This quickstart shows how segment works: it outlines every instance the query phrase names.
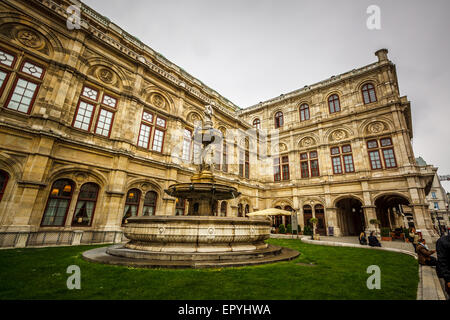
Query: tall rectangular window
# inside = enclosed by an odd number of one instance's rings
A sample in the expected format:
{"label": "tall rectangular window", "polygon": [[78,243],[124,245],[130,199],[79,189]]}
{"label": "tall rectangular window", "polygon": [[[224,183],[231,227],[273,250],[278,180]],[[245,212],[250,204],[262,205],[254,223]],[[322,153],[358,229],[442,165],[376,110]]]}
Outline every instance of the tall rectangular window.
{"label": "tall rectangular window", "polygon": [[342,159],[344,164],[344,168],[346,173],[350,173],[355,171],[354,166],[352,154],[352,150],[350,145],[345,145],[341,147],[342,153]]}
{"label": "tall rectangular window", "polygon": [[73,126],[80,129],[87,131],[89,131],[95,108],[94,104],[89,103],[84,101],[80,101],[77,110],[76,116],[74,120]]}
{"label": "tall rectangular window", "polygon": [[140,129],[140,131],[138,141],[138,146],[148,149],[150,136],[151,134],[151,127],[143,123],[142,122]]}
{"label": "tall rectangular window", "polygon": [[95,133],[109,138],[111,132],[111,128],[113,121],[116,107],[117,103],[117,99],[107,94],[104,94],[102,100],[100,111],[98,116],[96,129]]}
{"label": "tall rectangular window", "polygon": [[162,152],[164,140],[166,124],[166,120],[164,118],[158,117],[156,119],[156,127],[154,131],[152,150],[158,152]]}
{"label": "tall rectangular window", "polygon": [[248,180],[249,178],[250,163],[249,160],[249,151],[245,151],[245,176]]}
{"label": "tall rectangular window", "polygon": [[282,169],[282,176],[283,180],[289,180],[290,178],[289,164],[289,160],[288,156],[284,156],[280,159],[282,159],[281,163]]}
{"label": "tall rectangular window", "polygon": [[333,170],[334,174],[341,174],[342,172],[341,160],[340,157],[334,157],[332,158]]}
{"label": "tall rectangular window", "polygon": [[383,155],[384,163],[384,167],[387,169],[392,168],[396,168],[397,166],[395,155],[391,138],[382,138],[378,140],[369,140],[367,143],[369,158],[372,170],[382,169],[381,154]]}
{"label": "tall rectangular window", "polygon": [[183,135],[183,140],[182,159],[186,162],[190,160],[191,147],[192,133],[189,129],[185,129]]}
{"label": "tall rectangular window", "polygon": [[318,155],[317,151],[311,151],[309,154],[310,161],[311,177],[316,177],[320,176],[318,159]]}
{"label": "tall rectangular window", "polygon": [[[6,108],[24,113],[29,113],[37,95],[40,83],[43,77],[45,69],[34,63],[29,61],[24,61],[18,73],[6,105]],[[1,86],[2,88],[7,77],[7,73],[3,72],[2,78],[3,78]]]}
{"label": "tall rectangular window", "polygon": [[244,153],[243,151],[239,151],[239,175],[240,177],[244,177]]}
{"label": "tall rectangular window", "polygon": [[309,178],[309,172],[308,157],[308,153],[302,153],[300,156],[300,160],[301,160],[300,164],[301,168],[301,177],[304,178]]}
{"label": "tall rectangular window", "polygon": [[91,124],[94,114],[99,93],[98,90],[85,86],[82,91],[81,97],[78,105],[73,123],[73,127],[83,130],[88,131],[90,130]]}
{"label": "tall rectangular window", "polygon": [[159,129],[155,129],[155,130],[152,149],[153,151],[162,152],[162,148],[164,136],[164,131],[163,131]]}
{"label": "tall rectangular window", "polygon": [[228,168],[227,151],[227,144],[224,138],[223,142],[222,153],[222,171],[224,172],[228,172]]}
{"label": "tall rectangular window", "polygon": [[274,174],[274,181],[279,181],[281,180],[280,163],[280,158],[274,158],[273,162]]}

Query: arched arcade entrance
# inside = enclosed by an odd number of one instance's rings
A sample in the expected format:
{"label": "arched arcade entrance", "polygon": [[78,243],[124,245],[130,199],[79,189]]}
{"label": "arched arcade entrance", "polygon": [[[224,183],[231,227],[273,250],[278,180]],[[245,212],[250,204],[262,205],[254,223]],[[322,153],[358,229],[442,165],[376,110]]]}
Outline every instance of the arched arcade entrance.
{"label": "arched arcade entrance", "polygon": [[336,203],[338,223],[342,236],[357,236],[366,229],[366,223],[363,210],[361,201],[357,199],[353,198],[345,198],[340,200]]}

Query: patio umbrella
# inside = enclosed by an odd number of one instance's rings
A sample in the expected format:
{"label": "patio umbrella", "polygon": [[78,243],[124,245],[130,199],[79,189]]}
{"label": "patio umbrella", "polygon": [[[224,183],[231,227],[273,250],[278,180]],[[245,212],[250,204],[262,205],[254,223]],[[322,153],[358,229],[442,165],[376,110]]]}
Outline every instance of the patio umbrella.
{"label": "patio umbrella", "polygon": [[250,213],[247,214],[247,216],[277,216],[281,215],[290,216],[294,213],[290,211],[273,208],[268,208],[268,209],[257,211]]}

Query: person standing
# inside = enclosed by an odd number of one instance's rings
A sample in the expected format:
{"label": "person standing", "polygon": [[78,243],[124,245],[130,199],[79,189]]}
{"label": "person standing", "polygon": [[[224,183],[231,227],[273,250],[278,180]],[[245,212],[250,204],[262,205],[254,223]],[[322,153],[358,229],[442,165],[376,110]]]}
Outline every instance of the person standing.
{"label": "person standing", "polygon": [[450,239],[450,235],[444,235],[437,241],[436,245],[437,257],[438,257],[437,264],[437,274],[442,286],[446,293],[447,301],[450,297]]}
{"label": "person standing", "polygon": [[414,252],[417,252],[417,246],[420,239],[419,235],[416,232],[415,228],[411,228],[409,240],[412,244],[414,248]]}

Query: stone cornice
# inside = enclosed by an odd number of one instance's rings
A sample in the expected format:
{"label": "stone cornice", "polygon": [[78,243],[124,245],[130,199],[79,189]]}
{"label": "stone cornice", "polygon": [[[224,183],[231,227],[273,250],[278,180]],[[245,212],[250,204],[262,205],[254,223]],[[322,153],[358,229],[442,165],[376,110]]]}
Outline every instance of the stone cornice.
{"label": "stone cornice", "polygon": [[[234,113],[219,104],[225,105],[234,111],[239,110],[240,108],[218,93],[165,58],[161,55],[113,23],[108,19],[81,2],[82,17],[80,26],[92,36],[113,47],[138,63],[142,64],[154,73],[163,78],[180,89],[195,97],[204,103],[213,105],[222,112],[230,116],[235,117]],[[65,8],[51,0],[32,0],[42,5],[52,12],[60,16],[64,19],[70,17]],[[91,19],[103,26],[109,31],[122,37],[127,46],[112,38],[104,33],[88,21]],[[153,63],[136,51],[142,51],[165,67],[163,68]],[[168,72],[164,68],[176,73],[181,79],[181,81]],[[78,1],[69,0],[70,3],[77,5]],[[195,85],[202,89],[198,90]]]}
{"label": "stone cornice", "polygon": [[295,99],[304,94],[310,92],[314,90],[319,90],[325,88],[329,86],[335,85],[340,82],[363,74],[369,72],[385,65],[389,64],[393,65],[391,61],[387,62],[381,62],[383,63],[376,62],[357,69],[352,70],[330,78],[316,83],[311,85],[307,85],[302,88],[293,91],[265,101],[260,103],[241,110],[237,112],[240,116],[241,115],[249,113],[254,112],[265,107],[291,99]]}

